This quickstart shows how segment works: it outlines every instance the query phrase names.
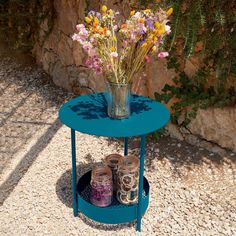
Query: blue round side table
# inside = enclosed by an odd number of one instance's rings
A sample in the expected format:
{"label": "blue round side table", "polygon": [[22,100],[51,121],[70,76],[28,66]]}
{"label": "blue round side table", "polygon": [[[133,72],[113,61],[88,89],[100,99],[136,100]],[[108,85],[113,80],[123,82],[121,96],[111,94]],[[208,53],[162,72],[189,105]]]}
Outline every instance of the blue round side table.
{"label": "blue round side table", "polygon": [[[167,124],[170,118],[170,114],[168,110],[164,105],[146,97],[134,95],[131,96],[131,115],[126,119],[119,120],[108,118],[107,111],[107,93],[94,93],[96,94],[83,95],[70,100],[61,107],[59,112],[59,116],[62,123],[71,128],[72,165],[72,179],[73,201],[73,208],[74,216],[78,216],[78,210],[93,220],[104,223],[113,224],[117,224],[129,222],[137,219],[137,224],[136,229],[141,232],[141,219],[143,215],[148,207],[149,197],[149,184],[146,178],[143,176],[144,172],[145,146],[146,135],[163,127]],[[89,201],[91,170],[82,176],[77,183],[76,160],[76,148],[75,131],[77,131],[92,135],[110,137],[124,137],[124,155],[128,156],[128,138],[134,136],[141,136],[140,155],[140,168],[138,202],[137,204],[127,206],[119,203],[115,198],[109,207],[99,207],[92,205]]]}

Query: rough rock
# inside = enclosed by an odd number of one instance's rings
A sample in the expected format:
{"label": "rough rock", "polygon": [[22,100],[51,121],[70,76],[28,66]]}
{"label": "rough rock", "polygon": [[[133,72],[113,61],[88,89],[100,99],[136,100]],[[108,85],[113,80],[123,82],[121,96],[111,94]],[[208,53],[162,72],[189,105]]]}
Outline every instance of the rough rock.
{"label": "rough rock", "polygon": [[187,142],[192,145],[198,145],[199,141],[198,137],[195,136],[191,134],[187,135],[185,137],[186,142]]}
{"label": "rough rock", "polygon": [[179,132],[179,128],[175,125],[171,123],[169,123],[166,127],[166,128],[168,131],[171,137],[176,138],[180,140],[184,140],[184,138],[180,131]]}
{"label": "rough rock", "polygon": [[74,64],[74,62],[72,54],[72,39],[69,37],[63,34],[62,34],[58,45],[58,49],[57,53],[63,65],[65,65],[65,66]]}
{"label": "rough rock", "polygon": [[72,89],[71,88],[71,87],[68,80],[68,76],[66,68],[62,65],[60,61],[57,61],[57,62],[54,67],[52,72],[53,76],[53,80],[55,84],[64,88],[68,90]]}
{"label": "rough rock", "polygon": [[199,135],[205,139],[214,142],[218,144],[222,147],[231,149],[236,151],[236,107],[230,107],[226,108],[210,108],[206,110],[199,110],[195,119],[189,124],[188,129],[194,134]]}

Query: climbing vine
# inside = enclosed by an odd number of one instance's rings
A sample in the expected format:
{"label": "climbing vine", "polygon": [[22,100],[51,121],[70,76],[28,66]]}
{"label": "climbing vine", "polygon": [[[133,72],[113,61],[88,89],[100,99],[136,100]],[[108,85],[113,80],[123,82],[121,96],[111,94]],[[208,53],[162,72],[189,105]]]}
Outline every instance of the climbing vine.
{"label": "climbing vine", "polygon": [[[236,3],[232,0],[224,0],[220,1],[214,0],[201,0],[197,1],[191,0],[170,0],[164,2],[173,6],[174,12],[171,23],[172,27],[172,35],[165,43],[165,49],[170,51],[170,56],[168,59],[168,68],[175,70],[177,76],[173,79],[174,85],[170,85],[166,84],[162,90],[162,93],[155,93],[156,99],[168,103],[172,98],[172,121],[185,126],[196,116],[196,112],[200,108],[204,109],[208,107],[222,107],[236,104],[236,81],[235,77],[236,73],[236,35],[235,31],[236,21]],[[186,63],[193,60],[197,61],[197,71],[193,76],[189,76],[185,73]],[[184,114],[184,119],[179,119],[181,114]]]}

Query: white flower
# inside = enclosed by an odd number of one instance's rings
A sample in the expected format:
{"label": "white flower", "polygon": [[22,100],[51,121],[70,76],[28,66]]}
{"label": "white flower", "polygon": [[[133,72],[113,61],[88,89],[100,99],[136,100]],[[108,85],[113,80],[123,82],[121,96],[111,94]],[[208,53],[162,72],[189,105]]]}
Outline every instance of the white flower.
{"label": "white flower", "polygon": [[171,27],[169,25],[165,25],[165,30],[167,34],[170,34],[171,32]]}
{"label": "white flower", "polygon": [[118,53],[117,52],[114,52],[110,53],[111,56],[116,58],[117,56],[118,58]]}
{"label": "white flower", "polygon": [[140,12],[136,12],[134,16],[132,17],[136,18],[140,18],[141,17],[141,13]]}

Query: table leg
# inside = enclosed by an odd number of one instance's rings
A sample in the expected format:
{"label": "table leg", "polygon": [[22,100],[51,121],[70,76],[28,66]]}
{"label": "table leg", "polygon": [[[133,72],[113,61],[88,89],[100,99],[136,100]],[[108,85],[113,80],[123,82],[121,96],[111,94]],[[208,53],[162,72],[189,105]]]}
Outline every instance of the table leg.
{"label": "table leg", "polygon": [[127,156],[128,154],[128,137],[125,137],[124,144],[124,156]]}
{"label": "table leg", "polygon": [[78,205],[77,192],[76,194],[77,188],[77,179],[76,162],[76,147],[75,130],[73,129],[71,129],[71,140],[72,158],[72,182],[73,200],[73,212],[75,217],[78,216]]}
{"label": "table leg", "polygon": [[144,167],[145,149],[145,143],[146,135],[142,135],[141,138],[141,143],[140,160],[140,164],[139,179],[139,183],[138,200],[138,206],[137,217],[137,221],[136,230],[141,231],[141,227],[142,209],[142,201],[143,183]]}

